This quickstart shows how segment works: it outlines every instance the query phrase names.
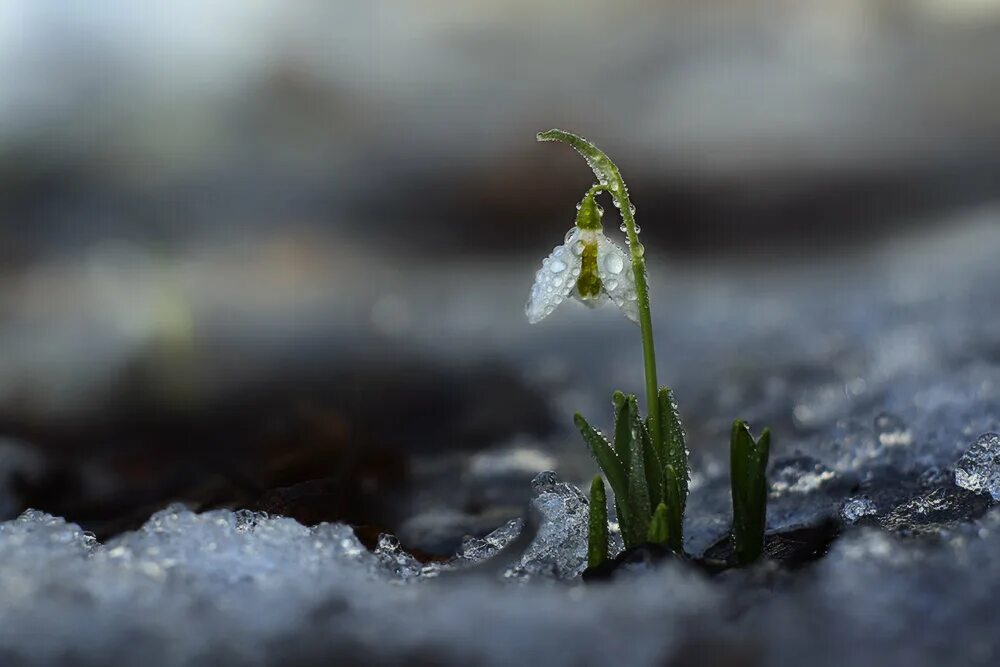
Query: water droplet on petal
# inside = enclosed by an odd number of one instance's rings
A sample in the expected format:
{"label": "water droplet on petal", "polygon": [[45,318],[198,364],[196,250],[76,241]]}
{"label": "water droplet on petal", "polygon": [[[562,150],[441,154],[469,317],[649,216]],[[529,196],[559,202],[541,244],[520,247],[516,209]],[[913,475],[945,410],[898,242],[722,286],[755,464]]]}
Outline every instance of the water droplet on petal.
{"label": "water droplet on petal", "polygon": [[624,262],[621,256],[617,253],[610,253],[605,256],[604,261],[604,266],[607,272],[613,274],[620,274],[624,268]]}
{"label": "water droplet on petal", "polygon": [[560,273],[566,270],[567,266],[566,263],[559,259],[554,259],[549,266],[550,271],[554,273]]}
{"label": "water droplet on petal", "polygon": [[578,240],[574,242],[571,248],[572,253],[577,256],[582,256],[585,246],[584,242],[582,240]]}

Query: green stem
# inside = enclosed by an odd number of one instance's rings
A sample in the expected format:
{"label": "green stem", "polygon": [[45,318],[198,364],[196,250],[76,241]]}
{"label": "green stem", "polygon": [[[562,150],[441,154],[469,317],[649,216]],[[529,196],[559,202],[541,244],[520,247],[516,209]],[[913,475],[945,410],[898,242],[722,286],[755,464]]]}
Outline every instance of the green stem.
{"label": "green stem", "polygon": [[[630,203],[626,192],[623,201],[619,201],[619,208],[626,226],[635,283],[642,343],[646,386],[647,412],[654,441],[660,441],[660,417],[657,397],[658,383],[656,375],[656,361],[650,307],[643,247],[638,239]],[[624,182],[620,185],[624,191]]]}
{"label": "green stem", "polygon": [[662,452],[661,418],[657,397],[658,384],[656,374],[656,363],[649,297],[643,247],[638,239],[632,207],[625,184],[616,165],[598,148],[582,137],[556,129],[537,134],[538,141],[558,141],[569,144],[581,154],[591,167],[600,182],[591,191],[607,190],[615,200],[626,229],[635,283],[643,350],[647,407],[650,435]]}

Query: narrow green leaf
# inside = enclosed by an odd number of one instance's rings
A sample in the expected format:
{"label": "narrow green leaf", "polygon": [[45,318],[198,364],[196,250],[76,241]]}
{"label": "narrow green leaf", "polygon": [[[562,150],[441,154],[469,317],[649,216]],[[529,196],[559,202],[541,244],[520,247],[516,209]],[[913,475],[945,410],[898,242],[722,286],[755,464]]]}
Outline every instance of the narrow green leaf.
{"label": "narrow green leaf", "polygon": [[667,387],[660,387],[658,394],[658,400],[661,419],[661,436],[660,440],[663,451],[659,452],[662,463],[673,466],[677,474],[678,490],[682,505],[682,513],[687,500],[689,473],[688,453],[685,442],[685,435],[679,414],[677,405],[671,389]]}
{"label": "narrow green leaf", "polygon": [[603,480],[600,476],[596,476],[591,485],[590,493],[588,535],[588,567],[598,567],[608,559],[608,520],[606,492]]}
{"label": "narrow green leaf", "polygon": [[630,444],[629,440],[630,418],[629,414],[632,404],[628,401],[628,397],[621,391],[614,391],[612,398],[615,416],[614,448],[628,476],[630,466]]}
{"label": "narrow green leaf", "polygon": [[766,522],[767,483],[766,472],[770,447],[770,432],[767,428],[756,441],[745,422],[736,419],[733,425],[731,439],[731,480],[733,507],[733,537],[737,559],[742,564],[748,564],[759,558],[763,551]]}
{"label": "narrow green leaf", "polygon": [[650,496],[651,506],[655,507],[666,500],[663,473],[664,473],[663,464],[650,437],[646,422],[640,422],[643,447],[645,472]]}
{"label": "narrow green leaf", "polygon": [[678,554],[683,554],[683,511],[679,491],[679,486],[676,480],[677,474],[672,465],[666,465],[664,472],[665,476],[664,483],[666,491],[666,505],[668,512],[667,518],[670,526],[669,537],[669,545],[672,551]]}
{"label": "narrow green leaf", "polygon": [[634,541],[638,543],[645,539],[652,511],[645,469],[645,458],[643,450],[643,442],[636,398],[633,394],[626,397],[626,406],[624,410],[628,415],[629,422],[628,437],[630,456],[627,476],[628,492],[628,504],[632,521],[631,532]]}
{"label": "narrow green leaf", "polygon": [[664,503],[659,503],[652,517],[647,535],[647,541],[656,544],[667,545],[669,541],[669,531],[668,508]]}
{"label": "narrow green leaf", "polygon": [[769,429],[765,429],[755,444],[753,467],[753,496],[751,503],[753,524],[752,528],[755,534],[760,534],[761,548],[763,550],[763,540],[766,527],[766,512],[768,488],[766,472],[769,456],[771,434]]}
{"label": "narrow green leaf", "polygon": [[[671,548],[679,553],[683,551],[683,520],[688,492],[689,469],[685,435],[672,390],[667,387],[660,387],[657,397],[661,419],[660,450],[661,463],[664,467],[664,492],[671,519],[670,531],[671,539]],[[666,467],[672,468],[672,473],[667,475]]]}
{"label": "narrow green leaf", "polygon": [[627,477],[620,461],[611,446],[600,432],[591,427],[582,415],[578,413],[574,417],[574,421],[599,466],[606,476],[616,497],[616,505],[618,509],[618,518],[624,535],[631,526],[631,513],[627,500],[629,491]]}
{"label": "narrow green leaf", "polygon": [[730,448],[731,490],[733,509],[733,537],[737,552],[746,542],[746,524],[749,481],[747,475],[747,454],[751,445],[746,426],[741,420],[735,420],[732,426]]}

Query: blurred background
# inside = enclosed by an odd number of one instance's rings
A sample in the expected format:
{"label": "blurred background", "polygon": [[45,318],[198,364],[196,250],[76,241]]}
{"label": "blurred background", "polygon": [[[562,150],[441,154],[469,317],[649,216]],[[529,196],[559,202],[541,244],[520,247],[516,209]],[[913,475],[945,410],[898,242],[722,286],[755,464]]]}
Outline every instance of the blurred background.
{"label": "blurred background", "polygon": [[[168,502],[264,509],[313,522],[346,519],[367,539],[386,529],[430,554],[448,554],[464,533],[482,534],[521,512],[531,474],[550,466],[578,481],[594,471],[569,427],[571,409],[605,413],[611,388],[642,387],[637,331],[610,309],[591,314],[571,303],[531,329],[522,310],[536,266],[573,223],[574,205],[593,178],[583,162],[565,146],[535,144],[534,133],[555,126],[586,135],[617,161],[631,189],[649,256],[663,373],[676,385],[693,435],[722,434],[735,406],[754,412],[732,380],[763,387],[778,358],[823,379],[762,411],[792,440],[862,387],[872,366],[852,366],[836,355],[874,341],[901,369],[937,349],[935,334],[913,327],[952,303],[949,321],[974,327],[976,308],[995,308],[1000,179],[1000,0],[673,0],[666,2],[397,1],[93,3],[9,1],[0,4],[0,514],[9,518],[29,506],[66,516],[103,537],[135,526]],[[994,329],[978,337],[983,354],[1000,355]],[[898,312],[888,339],[876,312]],[[695,459],[711,469],[711,456],[693,447]],[[837,399],[817,401],[831,384]]]}

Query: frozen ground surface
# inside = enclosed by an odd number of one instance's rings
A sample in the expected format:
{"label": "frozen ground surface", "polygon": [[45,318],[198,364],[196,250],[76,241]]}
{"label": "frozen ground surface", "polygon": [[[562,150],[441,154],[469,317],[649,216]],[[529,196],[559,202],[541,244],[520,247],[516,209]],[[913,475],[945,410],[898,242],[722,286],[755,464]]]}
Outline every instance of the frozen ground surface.
{"label": "frozen ground surface", "polygon": [[[370,553],[345,525],[303,526],[289,519],[223,510],[198,514],[173,506],[150,518],[144,527],[99,544],[72,524],[36,511],[0,525],[0,665],[80,664],[404,664],[701,665],[989,665],[1000,660],[996,602],[1000,596],[1000,509],[991,509],[1000,483],[1000,414],[1000,227],[996,211],[983,211],[962,232],[890,248],[866,257],[764,275],[727,268],[654,268],[659,350],[687,423],[694,468],[687,529],[687,550],[696,557],[723,538],[730,518],[724,437],[734,416],[774,428],[768,530],[778,533],[832,521],[841,529],[825,557],[795,571],[771,563],[712,576],[677,562],[602,584],[581,583],[586,500],[574,486],[547,474],[535,478],[528,521],[496,522],[497,531],[482,539],[467,539],[453,559],[424,566],[387,537]],[[385,334],[461,355],[463,346],[439,334],[460,321],[480,350],[514,359],[533,384],[546,388],[555,415],[578,409],[606,426],[610,389],[642,386],[634,345],[619,342],[635,330],[611,312],[598,315],[567,307],[530,333],[519,320],[488,315],[512,299],[523,303],[535,260],[512,279],[467,268],[469,281],[427,275],[420,292],[403,296],[414,312],[435,315],[395,324]],[[456,499],[473,487],[501,490],[514,472],[552,467],[565,479],[582,483],[593,471],[580,444],[566,431],[547,443],[498,443],[495,451],[456,463],[445,457],[426,466],[454,482]],[[418,501],[412,534],[451,522],[447,494]],[[4,465],[29,469],[32,464],[12,444]]]}

